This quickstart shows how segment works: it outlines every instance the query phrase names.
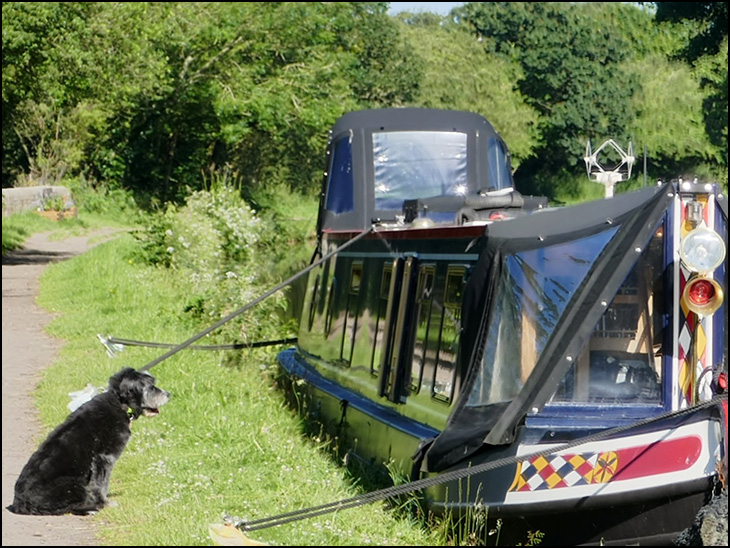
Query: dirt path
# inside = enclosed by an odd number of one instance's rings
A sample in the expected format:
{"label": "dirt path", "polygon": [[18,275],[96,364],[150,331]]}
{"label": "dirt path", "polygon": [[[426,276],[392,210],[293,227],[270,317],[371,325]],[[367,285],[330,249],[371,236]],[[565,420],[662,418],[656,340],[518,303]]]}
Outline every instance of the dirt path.
{"label": "dirt path", "polygon": [[32,393],[40,379],[40,371],[53,363],[63,342],[49,337],[43,330],[53,316],[36,305],[40,275],[49,264],[81,254],[102,241],[111,234],[110,230],[98,232],[85,236],[50,242],[48,233],[37,234],[28,239],[23,249],[4,256],[2,260],[2,535],[2,546],[97,546],[93,518],[67,515],[56,517],[16,515],[5,509],[12,501],[15,482],[22,468],[40,441],[40,425],[32,397]]}

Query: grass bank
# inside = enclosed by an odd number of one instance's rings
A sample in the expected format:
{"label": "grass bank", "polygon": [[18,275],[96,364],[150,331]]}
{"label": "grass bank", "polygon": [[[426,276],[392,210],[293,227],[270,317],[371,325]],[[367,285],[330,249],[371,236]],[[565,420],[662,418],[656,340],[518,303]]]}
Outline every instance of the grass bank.
{"label": "grass bank", "polygon": [[[221,522],[223,513],[254,519],[355,496],[360,490],[345,468],[332,460],[325,443],[303,436],[303,422],[285,406],[284,396],[272,386],[270,370],[274,365],[274,353],[240,354],[237,360],[221,353],[184,350],[152,369],[160,385],[173,395],[159,417],[134,422],[132,439],[112,474],[111,495],[120,505],[103,510],[94,518],[100,527],[103,545],[212,545],[207,525]],[[125,365],[138,368],[162,354],[162,350],[128,347],[116,357],[109,357],[96,334],[155,341],[179,343],[196,333],[181,311],[187,296],[174,278],[176,271],[141,264],[134,258],[138,243],[128,233],[96,247],[82,256],[49,267],[42,276],[39,304],[58,315],[47,331],[66,342],[57,363],[46,370],[36,395],[44,425],[49,429],[66,418],[69,393],[87,385],[104,386],[109,376]],[[443,545],[442,537],[415,521],[390,511],[382,502],[251,533],[256,540],[279,545]]]}

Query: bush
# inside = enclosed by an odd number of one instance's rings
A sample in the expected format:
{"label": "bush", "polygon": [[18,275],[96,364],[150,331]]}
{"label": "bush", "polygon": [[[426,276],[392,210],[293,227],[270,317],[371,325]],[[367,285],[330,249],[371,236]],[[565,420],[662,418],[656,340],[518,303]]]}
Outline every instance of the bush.
{"label": "bush", "polygon": [[[269,288],[273,281],[268,271],[261,265],[265,261],[258,248],[264,234],[269,228],[245,202],[228,176],[216,177],[208,189],[190,193],[183,206],[168,205],[165,211],[152,216],[146,230],[138,234],[139,246],[138,259],[149,264],[178,270],[183,275],[175,278],[186,284],[187,301],[182,309],[196,326],[212,324],[252,301]],[[253,342],[277,337],[286,303],[281,295],[273,295],[255,308],[225,325],[216,338],[222,342]]]}

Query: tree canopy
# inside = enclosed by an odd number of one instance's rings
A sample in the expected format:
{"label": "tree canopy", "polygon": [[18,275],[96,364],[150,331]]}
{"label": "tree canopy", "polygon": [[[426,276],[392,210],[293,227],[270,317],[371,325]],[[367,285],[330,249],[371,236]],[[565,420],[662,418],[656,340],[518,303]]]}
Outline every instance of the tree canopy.
{"label": "tree canopy", "polygon": [[703,173],[727,183],[727,45],[726,4],[692,3],[625,4],[621,3],[467,3],[446,17],[425,13],[389,17],[385,2],[133,2],[3,2],[3,186],[83,181],[130,190],[155,202],[178,201],[205,184],[206,174],[224,168],[235,174],[247,197],[274,185],[309,194],[317,193],[324,162],[323,151],[330,125],[345,111],[383,106],[424,106],[481,112],[502,133],[511,149],[519,181],[527,189],[555,195],[554,182],[580,173],[586,139],[634,140],[637,146],[647,145],[657,176],[669,176],[678,170]]}

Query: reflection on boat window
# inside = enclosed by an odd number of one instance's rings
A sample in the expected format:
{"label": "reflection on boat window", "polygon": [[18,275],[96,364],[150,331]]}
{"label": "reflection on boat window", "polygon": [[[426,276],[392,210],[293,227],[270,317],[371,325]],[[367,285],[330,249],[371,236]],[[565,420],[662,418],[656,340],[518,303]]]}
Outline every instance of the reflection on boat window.
{"label": "reflection on boat window", "polygon": [[310,303],[309,311],[308,324],[308,331],[312,331],[314,323],[316,308],[318,300],[318,291],[320,283],[320,274],[317,274],[312,288],[312,295]]}
{"label": "reflection on boat window", "polygon": [[371,374],[376,377],[380,372],[381,354],[384,344],[384,331],[387,312],[388,299],[392,276],[393,268],[393,263],[386,262],[383,267],[380,289],[380,295],[375,328],[375,340],[373,346],[371,358]]}
{"label": "reflection on boat window", "polygon": [[337,281],[335,277],[333,277],[330,286],[327,303],[327,310],[325,320],[325,335],[329,336],[331,332],[332,328],[332,324],[335,312],[335,302],[337,285]]}
{"label": "reflection on boat window", "polygon": [[450,401],[453,395],[454,387],[456,358],[461,330],[461,302],[465,280],[466,270],[464,266],[450,266],[447,273],[446,283],[443,306],[441,310],[440,327],[440,337],[436,362],[435,377],[433,378],[432,393],[434,398],[443,401]]}
{"label": "reflection on boat window", "polygon": [[356,261],[351,265],[349,287],[345,309],[345,313],[340,355],[340,359],[345,363],[350,365],[352,358],[353,345],[356,337],[358,326],[358,317],[359,311],[357,306],[359,301],[358,296],[362,280],[363,272],[363,261]]}
{"label": "reflection on boat window", "polygon": [[660,404],[662,395],[662,325],[664,314],[664,296],[661,291],[664,266],[664,252],[663,229],[659,228],[596,326],[590,339],[553,396],[552,402],[579,402],[602,403],[627,402]]}
{"label": "reflection on boat window", "polygon": [[464,195],[467,190],[467,134],[454,132],[420,131],[404,131],[400,132],[378,132],[373,134],[374,176],[376,210],[401,210],[405,200],[443,196],[455,196]]}
{"label": "reflection on boat window", "polygon": [[430,330],[435,270],[435,265],[422,265],[419,270],[418,286],[416,292],[416,328],[410,378],[409,389],[411,393],[417,393],[420,389],[423,376],[424,366],[428,356],[429,362],[433,359],[430,355],[435,350],[435,330]]}
{"label": "reflection on boat window", "polygon": [[489,323],[484,353],[475,384],[469,398],[468,405],[476,406],[512,400],[515,397],[534,367],[547,341],[553,332],[573,295],[616,230],[612,228],[603,232],[581,239],[506,256],[502,268],[493,315]]}
{"label": "reflection on boat window", "polygon": [[489,138],[489,153],[488,157],[489,167],[489,184],[488,188],[479,190],[485,190],[491,192],[513,187],[509,159],[504,143],[500,140],[495,138]]}

